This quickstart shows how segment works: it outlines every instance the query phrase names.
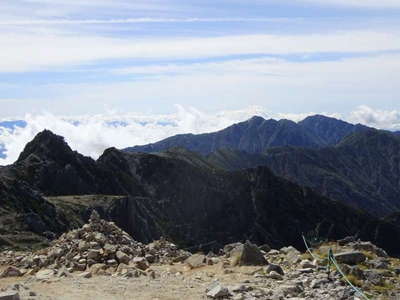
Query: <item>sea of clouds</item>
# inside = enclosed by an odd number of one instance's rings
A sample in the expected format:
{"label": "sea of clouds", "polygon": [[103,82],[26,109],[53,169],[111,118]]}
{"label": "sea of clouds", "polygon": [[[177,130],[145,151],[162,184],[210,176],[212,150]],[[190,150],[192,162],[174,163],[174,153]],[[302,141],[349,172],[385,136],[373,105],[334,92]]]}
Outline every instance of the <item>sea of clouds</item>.
{"label": "sea of clouds", "polygon": [[[104,150],[110,147],[122,148],[154,142],[176,134],[187,133],[192,133],[196,134],[210,132],[222,129],[232,124],[246,120],[255,115],[267,118],[282,119],[282,118],[299,121],[310,115],[314,115],[315,113],[296,114],[278,113],[272,113],[261,107],[252,106],[241,110],[224,111],[213,113],[207,113],[191,107],[185,107],[177,105],[175,113],[160,115],[149,115],[130,113],[110,113],[98,115],[68,116],[59,116],[48,113],[24,116],[23,122],[14,119],[0,120],[0,165],[6,165],[14,162],[27,143],[32,140],[35,135],[44,129],[48,129],[59,135],[63,136],[72,149],[76,150],[85,155],[95,158],[102,154]],[[366,106],[362,106],[346,115],[336,114],[324,114],[334,117],[343,119],[352,123],[360,123],[374,127],[391,130],[400,130],[400,111],[391,111],[375,110]]]}

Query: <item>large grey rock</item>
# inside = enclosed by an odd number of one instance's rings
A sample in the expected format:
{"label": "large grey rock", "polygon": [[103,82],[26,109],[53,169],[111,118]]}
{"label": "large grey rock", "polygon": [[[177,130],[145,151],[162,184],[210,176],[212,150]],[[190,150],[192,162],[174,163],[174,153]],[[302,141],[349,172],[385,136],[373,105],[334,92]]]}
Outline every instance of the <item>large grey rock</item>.
{"label": "large grey rock", "polygon": [[341,263],[351,265],[355,265],[363,262],[366,260],[366,256],[361,252],[356,251],[352,252],[347,252],[336,254],[335,257],[338,263]]}
{"label": "large grey rock", "polygon": [[257,246],[253,244],[248,241],[246,241],[246,243],[240,245],[235,248],[231,251],[231,264],[233,265],[244,266],[249,266],[254,265],[252,266],[264,265],[268,264],[268,262],[264,257],[262,253]]}

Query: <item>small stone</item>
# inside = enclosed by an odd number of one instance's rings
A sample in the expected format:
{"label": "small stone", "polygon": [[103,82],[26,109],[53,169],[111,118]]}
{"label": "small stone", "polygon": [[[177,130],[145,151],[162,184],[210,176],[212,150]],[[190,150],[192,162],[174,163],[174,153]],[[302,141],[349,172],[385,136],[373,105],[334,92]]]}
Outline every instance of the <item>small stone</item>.
{"label": "small stone", "polygon": [[221,286],[221,285],[217,285],[207,292],[207,297],[209,297],[215,299],[224,297],[229,296],[229,290],[226,288]]}
{"label": "small stone", "polygon": [[148,269],[149,267],[149,265],[147,261],[144,257],[135,257],[133,260],[134,265],[139,269],[144,271]]}
{"label": "small stone", "polygon": [[128,255],[121,251],[117,251],[116,254],[117,259],[119,262],[120,263],[129,264],[129,263],[131,259]]}
{"label": "small stone", "polygon": [[100,251],[99,250],[95,250],[91,249],[93,250],[89,250],[87,256],[88,260],[89,259],[97,260],[95,259],[99,258],[100,254]]}
{"label": "small stone", "polygon": [[0,277],[17,277],[22,276],[22,274],[20,270],[15,267],[11,266],[9,266],[1,273]]}
{"label": "small stone", "polygon": [[20,300],[20,297],[18,292],[14,291],[6,291],[4,292],[0,292],[0,300]]}
{"label": "small stone", "polygon": [[111,260],[107,260],[107,265],[114,266],[118,264],[116,260],[114,259],[109,259]]}
{"label": "small stone", "polygon": [[308,260],[302,260],[300,264],[301,268],[305,269],[306,268],[314,268],[316,267],[313,263]]}
{"label": "small stone", "polygon": [[80,241],[78,245],[78,247],[80,251],[84,251],[88,249],[89,247],[89,243],[88,243],[85,241]]}
{"label": "small stone", "polygon": [[271,279],[278,280],[283,280],[283,276],[275,271],[271,271],[267,276],[266,274],[266,277]]}
{"label": "small stone", "polygon": [[53,277],[54,275],[54,270],[50,269],[44,269],[39,271],[38,271],[35,276],[37,280],[47,280]]}
{"label": "small stone", "polygon": [[92,274],[97,275],[101,275],[105,273],[105,269],[108,267],[104,264],[95,264],[90,267],[90,272],[91,270]]}
{"label": "small stone", "polygon": [[282,268],[278,265],[270,263],[267,267],[264,268],[264,272],[267,274],[268,274],[273,271],[274,271],[283,276],[284,274],[284,272]]}
{"label": "small stone", "polygon": [[87,278],[87,279],[92,277],[92,273],[89,271],[85,272],[84,272],[78,275],[79,277],[83,278]]}

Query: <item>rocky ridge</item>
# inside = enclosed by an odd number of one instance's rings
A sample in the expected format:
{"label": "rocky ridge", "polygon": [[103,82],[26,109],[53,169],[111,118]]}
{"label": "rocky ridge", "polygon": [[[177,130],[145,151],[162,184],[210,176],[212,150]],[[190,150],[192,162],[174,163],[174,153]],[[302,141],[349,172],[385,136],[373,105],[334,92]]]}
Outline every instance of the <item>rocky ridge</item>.
{"label": "rocky ridge", "polygon": [[[344,282],[341,274],[333,267],[328,275],[326,267],[326,255],[329,249],[333,249],[336,259],[351,282],[360,288],[372,299],[389,299],[400,292],[400,260],[389,257],[386,252],[369,242],[363,242],[351,237],[335,242],[315,246],[313,250],[314,260],[310,254],[300,252],[292,246],[272,250],[268,245],[257,246],[251,242],[227,244],[219,253],[190,253],[165,240],[156,241],[146,245],[133,240],[128,234],[112,223],[100,219],[97,213],[93,213],[89,223],[80,228],[64,234],[48,248],[30,253],[24,253],[8,251],[0,254],[3,269],[0,280],[0,285],[9,278],[14,278],[16,283],[4,288],[0,293],[0,299],[92,299],[75,297],[77,285],[95,284],[97,292],[111,280],[111,284],[120,286],[143,285],[144,290],[158,287],[161,282],[166,283],[163,288],[168,289],[168,283],[174,284],[174,296],[186,295],[186,299],[234,299],[238,300],[325,299],[352,300],[361,299],[348,284]],[[56,297],[46,294],[53,284],[58,288],[67,285],[73,289],[68,291],[70,297]],[[129,294],[116,291],[113,299],[129,299],[145,292],[132,289]],[[169,299],[167,290],[153,290],[158,299]],[[108,299],[106,294],[96,299]],[[139,299],[155,299],[143,297]]]}
{"label": "rocky ridge", "polygon": [[[0,169],[0,194],[2,201],[0,216],[0,246],[9,247],[18,246],[25,247],[34,245],[28,233],[32,232],[41,239],[55,237],[87,221],[90,207],[94,207],[106,219],[114,222],[137,240],[145,243],[165,237],[184,248],[211,250],[218,249],[229,243],[249,239],[258,244],[268,243],[275,248],[291,245],[302,249],[301,233],[315,232],[318,236],[334,240],[356,234],[363,240],[368,240],[385,249],[392,255],[400,255],[400,229],[390,223],[317,194],[310,189],[299,186],[276,176],[266,167],[233,172],[210,168],[197,159],[195,164],[189,155],[184,159],[163,154],[126,153],[113,148],[109,149],[96,161],[72,151],[63,138],[45,130],[36,136],[26,147],[17,163]],[[26,232],[26,238],[20,239],[22,232]]]}

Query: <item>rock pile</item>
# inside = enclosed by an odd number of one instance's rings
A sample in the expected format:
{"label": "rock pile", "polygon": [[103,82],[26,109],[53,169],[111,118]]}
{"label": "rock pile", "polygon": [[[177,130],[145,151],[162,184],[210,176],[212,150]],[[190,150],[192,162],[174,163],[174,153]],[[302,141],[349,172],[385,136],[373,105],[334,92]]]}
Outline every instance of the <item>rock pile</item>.
{"label": "rock pile", "polygon": [[[315,256],[320,257],[321,260],[313,261],[309,253],[303,254],[293,247],[285,247],[278,250],[258,247],[248,242],[244,244],[236,243],[225,246],[223,262],[228,266],[261,266],[253,275],[255,279],[239,285],[231,285],[220,282],[213,282],[206,290],[206,296],[210,299],[233,299],[237,300],[252,299],[266,299],[270,300],[293,299],[321,299],[354,300],[361,299],[349,285],[345,281],[342,275],[335,267],[331,267],[331,273],[327,273],[327,261],[321,258],[326,256],[329,248],[335,248],[335,256],[342,270],[353,285],[357,286],[373,299],[388,299],[378,297],[383,295],[390,297],[400,294],[400,260],[388,257],[383,250],[369,242],[350,240],[350,242],[325,245],[316,250]],[[252,257],[251,260],[240,261],[244,257]],[[252,255],[243,254],[251,248]],[[252,258],[264,256],[264,261]]]}
{"label": "rock pile", "polygon": [[35,273],[41,270],[37,275],[46,277],[46,272],[50,273],[50,270],[57,270],[64,269],[69,272],[105,269],[116,270],[118,266],[130,264],[141,270],[147,270],[150,264],[155,263],[167,263],[176,260],[185,260],[191,253],[180,250],[173,244],[163,239],[146,245],[136,241],[112,222],[108,222],[101,219],[96,211],[93,211],[88,224],[78,229],[65,233],[52,243],[51,247],[32,253],[21,256],[13,257],[9,263],[21,269],[12,268],[3,272],[3,276],[17,276],[24,273],[21,268],[27,272]]}

